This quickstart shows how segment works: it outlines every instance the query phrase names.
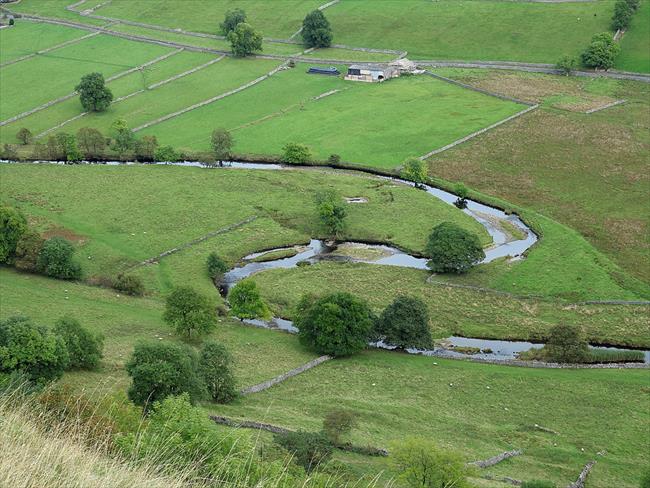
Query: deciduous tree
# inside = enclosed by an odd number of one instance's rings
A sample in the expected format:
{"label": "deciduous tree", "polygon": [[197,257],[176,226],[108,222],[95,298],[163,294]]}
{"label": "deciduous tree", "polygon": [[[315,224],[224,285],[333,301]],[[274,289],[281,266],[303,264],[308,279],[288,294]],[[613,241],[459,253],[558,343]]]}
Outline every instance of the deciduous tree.
{"label": "deciduous tree", "polygon": [[100,112],[107,109],[113,99],[113,95],[110,89],[105,86],[105,81],[102,74],[96,72],[82,76],[80,83],[74,88],[80,94],[80,102],[86,111]]}
{"label": "deciduous tree", "polygon": [[189,287],[176,287],[166,299],[166,306],[164,314],[164,320],[175,328],[177,333],[186,337],[190,337],[204,334],[211,331],[216,325],[215,310],[208,298]]}
{"label": "deciduous tree", "polygon": [[314,10],[308,14],[303,21],[301,32],[304,44],[308,47],[324,48],[331,45],[333,37],[332,30],[329,22],[321,10]]}
{"label": "deciduous tree", "polygon": [[448,273],[465,273],[473,266],[486,257],[478,237],[474,234],[450,222],[443,222],[434,228],[429,237],[425,250],[425,254],[429,259],[428,266],[433,272]]}
{"label": "deciduous tree", "polygon": [[260,51],[262,51],[262,35],[255,31],[251,25],[241,21],[235,28],[235,29],[228,33],[227,38],[230,41],[233,54],[238,57],[245,57]]}

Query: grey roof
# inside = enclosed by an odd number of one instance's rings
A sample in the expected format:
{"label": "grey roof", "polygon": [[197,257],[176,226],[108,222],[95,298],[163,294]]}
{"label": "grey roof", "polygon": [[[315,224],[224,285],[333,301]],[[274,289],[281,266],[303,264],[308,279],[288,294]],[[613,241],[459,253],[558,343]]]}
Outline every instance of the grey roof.
{"label": "grey roof", "polygon": [[349,69],[363,69],[376,71],[379,70],[383,70],[387,69],[387,65],[369,64],[353,64],[349,66]]}

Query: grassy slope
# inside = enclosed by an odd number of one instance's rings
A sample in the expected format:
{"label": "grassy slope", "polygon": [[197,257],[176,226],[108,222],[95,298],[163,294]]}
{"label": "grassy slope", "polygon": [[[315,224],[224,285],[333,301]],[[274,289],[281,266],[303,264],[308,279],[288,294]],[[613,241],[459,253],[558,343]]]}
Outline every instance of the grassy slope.
{"label": "grassy slope", "polygon": [[[414,189],[372,178],[325,174],[320,171],[281,171],[211,170],[165,166],[133,166],[125,167],[30,165],[1,165],[0,170],[2,181],[2,200],[18,205],[44,229],[52,225],[74,232],[84,244],[79,253],[89,274],[102,273],[110,275],[123,267],[145,259],[252,215],[267,216],[296,233],[302,243],[307,235],[324,235],[317,222],[313,201],[313,188],[333,187],[343,196],[360,196],[368,198],[370,204],[350,206],[346,237],[369,240],[387,240],[409,249],[422,250],[429,229],[438,222],[452,220],[480,235],[485,244],[490,240],[481,226],[458,210]],[[66,185],[51,186],[53,179],[62,179]],[[257,250],[268,247],[261,238]]]}
{"label": "grassy slope", "polygon": [[[103,25],[107,23],[102,20],[98,20],[80,16],[78,13],[68,11],[64,8],[76,2],[72,0],[22,0],[19,2],[13,3],[6,7],[13,12],[19,13],[32,14],[68,20],[93,25]],[[88,8],[92,5],[88,5],[84,8]]]}
{"label": "grassy slope", "polygon": [[[132,73],[107,84],[116,99],[134,92],[205,63],[214,58],[214,55],[184,51],[156,63],[143,70]],[[24,118],[7,125],[0,127],[0,143],[19,143],[15,136],[21,127],[27,127],[36,135],[61,123],[75,116],[84,111],[77,96],[57,104]],[[64,127],[60,131],[70,131],[70,127]],[[113,113],[112,107],[108,113]]]}
{"label": "grassy slope", "polygon": [[141,3],[135,4],[128,0],[115,0],[106,6],[99,9],[96,14],[117,18],[161,25],[168,27],[220,35],[219,26],[226,12],[235,8],[243,8],[247,14],[249,23],[267,37],[286,38],[298,30],[305,15],[323,3],[318,0],[274,0],[270,2],[263,0],[231,0],[216,2],[209,0],[192,0],[170,5],[166,0],[148,0],[145,6]]}
{"label": "grassy slope", "polygon": [[[379,167],[396,167],[408,156],[418,156],[513,114],[523,107],[511,102],[506,102],[426,77],[403,78],[382,84],[370,84],[346,82],[339,79],[305,74],[306,65],[298,65],[296,69],[284,71],[259,85],[227,99],[148,129],[146,133],[155,134],[162,141],[184,148],[207,149],[211,128],[222,126],[234,131],[237,152],[264,154],[280,154],[286,142],[300,142],[311,146],[315,157],[325,159],[332,153],[340,154],[343,160]],[[318,100],[310,99],[333,89],[342,91]],[[386,123],[392,120],[400,120],[399,124]],[[210,126],[202,122],[209,120]]]}
{"label": "grassy slope", "polygon": [[646,282],[650,281],[649,268],[638,264],[647,259],[649,248],[647,236],[650,223],[647,210],[647,191],[649,179],[647,158],[650,142],[647,129],[650,125],[647,85],[642,83],[598,82],[511,73],[508,77],[495,73],[458,72],[448,74],[480,86],[541,103],[564,92],[584,99],[600,93],[612,98],[628,100],[627,104],[589,115],[544,108],[432,158],[430,162],[430,173],[455,181],[464,181],[467,185],[511,202],[533,208],[577,230],[599,249],[630,273]]}
{"label": "grassy slope", "polygon": [[260,285],[263,294],[272,305],[275,312],[285,317],[291,317],[293,308],[301,296],[306,293],[320,294],[337,291],[345,291],[364,297],[378,313],[399,295],[411,295],[419,297],[427,303],[435,336],[440,338],[456,335],[475,337],[530,340],[543,338],[550,328],[560,322],[578,325],[584,329],[591,340],[597,342],[624,344],[650,347],[650,327],[647,322],[648,307],[611,306],[607,305],[567,306],[561,302],[514,298],[501,295],[426,283],[428,272],[400,268],[360,264],[322,263],[293,270],[272,270],[255,275],[255,281]]}
{"label": "grassy slope", "polygon": [[[407,435],[425,436],[461,451],[467,460],[482,459],[512,448],[524,448],[525,455],[491,469],[491,473],[519,478],[552,478],[562,486],[574,479],[584,463],[604,448],[607,452],[589,478],[591,488],[633,487],[647,458],[648,438],[644,434],[648,426],[647,390],[649,385],[648,371],[585,370],[581,371],[537,370],[491,366],[379,352],[369,352],[323,365],[268,391],[243,399],[230,406],[205,405],[207,411],[313,430],[320,429],[320,420],[330,408],[343,407],[358,411],[360,424],[353,437],[356,443],[384,446]],[[155,298],[139,299],[117,296],[113,291],[20,274],[0,268],[0,291],[3,297],[0,316],[26,313],[41,323],[50,324],[60,315],[71,314],[106,336],[106,356],[99,371],[92,373],[67,373],[63,381],[81,387],[117,392],[125,390],[129,383],[122,367],[137,339],[177,340],[161,319],[163,304]],[[314,357],[300,347],[295,336],[241,326],[223,320],[213,337],[223,342],[235,354],[235,370],[239,385],[250,385],[276,375]],[[388,468],[382,459],[345,456],[358,472],[375,472]],[[560,435],[554,436],[533,430],[534,423],[559,431]]]}
{"label": "grassy slope", "polygon": [[35,53],[41,50],[81,37],[88,33],[82,30],[48,24],[42,24],[26,22],[18,22],[13,27],[0,29],[0,63],[4,63],[23,56]]}
{"label": "grassy slope", "polygon": [[503,60],[554,63],[562,54],[577,55],[589,42],[593,34],[608,30],[614,2],[609,0],[583,3],[561,3],[557,4],[522,2],[441,0],[435,2],[416,0],[344,0],[326,12],[334,29],[335,42],[359,46],[408,50],[411,58],[430,59]]}
{"label": "grassy slope", "polygon": [[[71,93],[82,76],[90,72],[99,71],[107,78],[141,64],[171,51],[170,49],[155,45],[140,43],[103,35],[99,35],[50,53],[3,68],[0,72],[0,96],[3,102],[0,108],[0,119],[4,120],[12,116],[36,107],[58,97]],[[25,86],[38,86],[38,89],[25,90]]]}
{"label": "grassy slope", "polygon": [[621,40],[621,53],[617,59],[615,68],[623,70],[650,73],[650,1],[643,1],[639,10],[634,16],[630,27]]}

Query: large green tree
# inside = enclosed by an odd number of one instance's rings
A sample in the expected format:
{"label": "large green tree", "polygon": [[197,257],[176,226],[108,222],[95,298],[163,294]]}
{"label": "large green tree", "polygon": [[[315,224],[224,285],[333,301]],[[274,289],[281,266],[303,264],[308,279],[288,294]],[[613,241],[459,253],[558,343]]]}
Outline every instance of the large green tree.
{"label": "large green tree", "polygon": [[304,44],[308,47],[314,47],[321,48],[328,47],[331,45],[333,37],[332,30],[329,22],[321,10],[314,10],[308,14],[303,21],[301,32]]}
{"label": "large green tree", "polygon": [[228,36],[230,32],[234,31],[238,24],[246,22],[247,17],[244,10],[239,8],[235,8],[226,12],[224,20],[220,25],[221,32],[224,36]]}
{"label": "large green tree", "polygon": [[63,339],[44,326],[34,324],[29,318],[17,316],[0,321],[0,371],[5,373],[20,372],[26,375],[37,384],[43,384],[60,378],[69,363],[67,348]]}
{"label": "large green tree", "polygon": [[207,297],[201,294],[190,287],[178,287],[173,289],[166,300],[166,306],[163,318],[168,323],[174,327],[177,333],[186,337],[190,337],[204,334],[212,330],[216,325],[216,321],[215,310]]}
{"label": "large green tree", "polygon": [[411,157],[404,161],[400,176],[405,179],[414,182],[416,187],[419,187],[426,182],[428,178],[427,167],[425,162],[415,157]]}
{"label": "large green tree", "polygon": [[201,376],[207,388],[208,393],[211,399],[219,403],[227,403],[233,400],[237,396],[237,392],[235,387],[236,383],[232,369],[232,356],[222,344],[213,341],[208,342],[204,345],[200,354],[199,367]]}
{"label": "large green tree", "polygon": [[425,247],[425,254],[429,259],[428,266],[433,272],[448,273],[463,273],[486,257],[478,237],[474,234],[450,222],[443,222],[434,228]]}
{"label": "large green tree", "polygon": [[604,32],[593,36],[591,43],[581,56],[582,61],[585,66],[591,68],[603,69],[608,70],[614,66],[616,56],[620,53],[620,45],[614,41],[612,34],[608,32]]}
{"label": "large green tree", "polygon": [[231,152],[233,144],[233,139],[229,131],[223,128],[218,128],[213,131],[211,135],[211,144],[215,160],[219,165],[223,165],[223,161],[228,161],[231,157]]}
{"label": "large green tree", "polygon": [[407,296],[398,296],[382,313],[376,325],[376,333],[385,343],[406,349],[407,348],[428,349],[433,345],[429,324],[429,315],[426,305],[419,299]]}
{"label": "large green tree", "polygon": [[187,346],[168,343],[143,343],[136,344],[132,355],[126,365],[126,370],[132,380],[132,384],[128,391],[128,396],[134,403],[149,407],[156,401],[160,401],[169,396],[187,393],[192,403],[205,397],[205,386],[198,374],[198,358],[195,352]]}
{"label": "large green tree", "polygon": [[348,293],[335,293],[319,298],[307,296],[302,298],[296,310],[294,323],[299,330],[299,336],[301,343],[321,354],[325,354],[333,356],[348,356],[363,350],[367,345],[374,319],[373,315],[367,303]]}
{"label": "large green tree", "polygon": [[230,305],[232,315],[244,319],[249,319],[260,318],[267,319],[271,317],[270,311],[267,305],[262,298],[254,280],[250,279],[244,279],[236,284],[228,293],[228,302]]}
{"label": "large green tree", "polygon": [[16,252],[17,245],[20,239],[27,230],[27,221],[20,211],[12,207],[6,206],[0,207],[0,263],[12,263]]}
{"label": "large green tree", "polygon": [[53,237],[45,241],[39,253],[37,264],[37,269],[48,276],[56,278],[73,280],[81,277],[81,267],[74,259],[74,247],[70,242],[61,237]]}
{"label": "large green tree", "polygon": [[101,334],[92,333],[81,325],[79,321],[71,317],[63,317],[55,323],[54,332],[62,338],[66,345],[69,358],[69,365],[71,368],[88,369],[93,369],[97,367],[102,356],[103,343],[104,339]]}
{"label": "large green tree", "polygon": [[102,74],[96,72],[82,76],[80,83],[74,88],[80,94],[80,102],[86,111],[100,112],[107,109],[113,99],[113,95],[110,89],[105,86],[105,81]]}
{"label": "large green tree", "polygon": [[227,38],[230,43],[233,54],[238,57],[246,57],[262,50],[262,35],[255,31],[253,27],[250,24],[242,22],[236,26],[234,30],[228,33]]}

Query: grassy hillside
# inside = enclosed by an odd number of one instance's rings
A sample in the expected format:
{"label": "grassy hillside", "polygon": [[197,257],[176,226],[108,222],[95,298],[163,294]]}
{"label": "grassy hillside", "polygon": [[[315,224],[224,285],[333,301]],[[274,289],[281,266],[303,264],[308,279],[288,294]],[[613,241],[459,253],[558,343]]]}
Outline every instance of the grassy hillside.
{"label": "grassy hillside", "polygon": [[80,38],[88,33],[78,29],[55,25],[40,23],[19,22],[11,28],[0,29],[0,63],[5,63],[27,55],[33,54],[44,49],[50,48],[62,43]]}
{"label": "grassy hillside", "polygon": [[616,61],[616,69],[639,72],[650,73],[650,4],[647,0],[642,2],[640,8],[633,18],[630,27],[621,40],[621,46],[622,50]]}

